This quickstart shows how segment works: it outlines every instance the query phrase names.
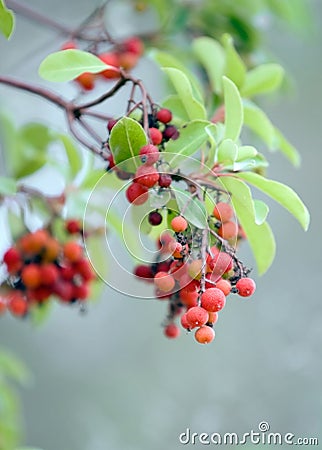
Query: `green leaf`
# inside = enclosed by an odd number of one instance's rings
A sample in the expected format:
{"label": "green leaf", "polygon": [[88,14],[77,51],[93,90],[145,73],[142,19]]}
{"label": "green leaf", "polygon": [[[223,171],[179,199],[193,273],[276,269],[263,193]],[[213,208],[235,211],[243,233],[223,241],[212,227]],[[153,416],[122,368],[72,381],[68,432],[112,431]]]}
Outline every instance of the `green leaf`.
{"label": "green leaf", "polygon": [[224,74],[226,76],[235,83],[235,84],[239,89],[243,84],[245,79],[246,71],[246,67],[243,61],[235,49],[233,43],[232,37],[228,34],[224,34],[222,38],[222,42],[224,47],[226,56],[226,60]]}
{"label": "green leaf", "polygon": [[201,37],[194,40],[192,48],[196,56],[200,63],[205,69],[209,79],[213,92],[217,93],[221,93],[222,87],[222,75],[224,74],[225,60],[225,54],[224,50],[220,44],[215,40],[211,38],[207,37]]}
{"label": "green leaf", "polygon": [[[210,138],[208,130],[216,131],[216,126],[210,122],[202,120],[193,120],[179,129],[179,138],[175,140],[170,140],[166,146],[164,154],[166,159],[171,165],[173,168],[179,166],[183,157],[187,157],[191,156],[199,150]],[[172,153],[168,159],[166,153]]]}
{"label": "green leaf", "polygon": [[111,132],[109,141],[110,147],[114,157],[115,163],[118,164],[122,163],[122,170],[134,173],[138,165],[137,157],[142,146],[147,145],[147,137],[141,125],[133,119],[126,117],[124,117],[116,123]]}
{"label": "green leaf", "polygon": [[1,374],[23,385],[27,385],[30,381],[31,377],[30,373],[24,364],[13,354],[7,350],[1,349],[0,354],[0,374]]}
{"label": "green leaf", "polygon": [[193,93],[199,101],[203,100],[202,88],[199,81],[195,75],[190,71],[189,71],[185,65],[181,63],[179,59],[167,52],[160,51],[155,49],[150,52],[151,57],[162,67],[173,68],[178,69],[185,74],[188,78],[191,84],[193,89]]}
{"label": "green leaf", "polygon": [[246,158],[242,160],[235,161],[231,168],[226,166],[226,169],[230,168],[228,169],[235,171],[241,171],[259,169],[268,167],[268,163],[266,159],[263,155],[258,153],[255,157]]}
{"label": "green leaf", "polygon": [[181,71],[177,69],[173,68],[164,68],[163,70],[169,78],[185,109],[190,120],[199,119],[206,119],[206,111],[204,105],[195,98],[192,91],[192,86],[189,80],[185,74]]}
{"label": "green leaf", "polygon": [[225,165],[226,164],[232,163],[235,161],[238,154],[238,147],[235,142],[230,139],[224,139],[220,144],[218,148],[217,155],[217,162]]}
{"label": "green leaf", "polygon": [[255,173],[249,172],[245,173],[239,173],[237,177],[241,178],[254,186],[272,198],[279,203],[286,209],[296,218],[303,228],[305,230],[307,230],[310,222],[310,215],[305,205],[296,193],[289,187],[279,182],[265,178]]}
{"label": "green leaf", "polygon": [[15,180],[11,178],[7,177],[0,176],[0,196],[3,195],[14,195],[17,191],[17,185]]}
{"label": "green leaf", "polygon": [[245,81],[241,89],[241,95],[244,97],[251,97],[255,95],[262,94],[274,91],[279,88],[283,80],[284,76],[284,69],[280,65],[273,63],[266,63],[268,64],[263,64],[249,71],[246,75]]}
{"label": "green leaf", "polygon": [[82,168],[83,167],[82,162],[82,157],[72,138],[67,135],[63,134],[58,134],[57,136],[62,143],[64,147],[69,164],[68,171],[71,179],[75,178]]}
{"label": "green leaf", "polygon": [[98,73],[102,71],[113,67],[104,63],[96,56],[88,52],[74,49],[70,49],[66,50],[62,50],[49,55],[41,62],[39,69],[39,74],[43,79],[54,82],[66,82],[74,79],[85,72]]}
{"label": "green leaf", "polygon": [[285,137],[276,127],[275,129],[275,133],[277,141],[276,146],[287,158],[295,167],[299,167],[301,162],[301,157],[298,151],[297,150]]}
{"label": "green leaf", "polygon": [[201,201],[194,197],[193,199],[190,192],[185,191],[175,187],[174,191],[180,212],[186,219],[186,220],[199,229],[203,229],[207,228],[208,224],[207,220],[208,216],[205,206]]}
{"label": "green leaf", "polygon": [[256,105],[250,101],[244,100],[243,104],[244,106],[244,124],[263,140],[267,145],[270,150],[276,148],[278,140],[276,136],[275,128],[265,113]]}
{"label": "green leaf", "polygon": [[239,92],[235,84],[227,77],[223,76],[222,80],[223,84],[224,95],[225,115],[225,129],[224,138],[228,138],[236,141],[239,137],[241,130],[243,122],[243,106]]}
{"label": "green leaf", "polygon": [[255,215],[255,223],[258,225],[260,225],[264,223],[267,217],[269,210],[269,208],[267,204],[260,200],[254,199],[253,201],[254,205]]}
{"label": "green leaf", "polygon": [[12,34],[13,31],[15,26],[15,18],[14,14],[11,10],[7,8],[4,2],[4,0],[0,0],[0,31],[8,40]]}
{"label": "green leaf", "polygon": [[255,147],[246,145],[247,146],[241,146],[238,148],[238,152],[236,160],[239,161],[255,157],[258,153],[257,149]]}
{"label": "green leaf", "polygon": [[260,226],[256,224],[255,209],[250,189],[243,181],[233,177],[221,177],[220,180],[226,190],[231,193],[231,201],[236,213],[238,220],[242,227],[246,235],[256,261],[259,273],[262,274],[266,272],[272,263],[275,256],[276,246],[273,234],[267,222],[263,222]]}

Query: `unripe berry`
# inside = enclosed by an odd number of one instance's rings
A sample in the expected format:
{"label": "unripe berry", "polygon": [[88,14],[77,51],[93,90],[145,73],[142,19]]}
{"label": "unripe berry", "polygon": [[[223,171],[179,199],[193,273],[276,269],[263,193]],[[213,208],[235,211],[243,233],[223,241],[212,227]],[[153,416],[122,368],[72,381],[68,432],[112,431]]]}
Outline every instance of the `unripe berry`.
{"label": "unripe berry", "polygon": [[163,108],[159,110],[156,115],[157,120],[165,124],[169,123],[172,119],[172,113],[169,109]]}
{"label": "unripe berry", "polygon": [[208,313],[204,308],[199,306],[196,306],[189,309],[186,314],[188,315],[186,317],[191,329],[192,328],[195,328],[197,326],[201,326],[205,324],[208,320]]}
{"label": "unripe berry", "polygon": [[205,291],[201,296],[201,306],[206,310],[209,312],[217,312],[224,308],[226,302],[226,298],[223,292],[219,289],[215,287],[216,288],[210,288]]}
{"label": "unripe berry", "polygon": [[156,274],[154,278],[154,283],[158,289],[162,291],[163,292],[171,292],[175,285],[175,281],[172,275],[167,274],[169,273],[159,271],[161,272],[156,273]]}
{"label": "unripe berry", "polygon": [[17,273],[21,268],[22,266],[22,261],[20,252],[14,247],[10,247],[5,253],[3,257],[3,261],[6,265],[7,267],[7,271],[11,274]]}
{"label": "unripe berry", "polygon": [[208,312],[208,321],[207,323],[215,324],[218,320],[218,313],[216,312]]}
{"label": "unripe berry", "polygon": [[59,273],[58,269],[56,265],[52,263],[48,263],[40,267],[41,284],[47,286],[49,286],[53,284],[57,281],[59,274]]}
{"label": "unripe berry", "polygon": [[9,297],[8,296],[8,301],[7,305],[8,309],[14,316],[21,317],[25,316],[28,310],[28,304],[26,300],[19,291],[18,291],[11,293]]}
{"label": "unripe berry", "polygon": [[156,211],[153,211],[149,213],[148,219],[149,223],[153,226],[157,226],[161,224],[162,220],[163,219],[161,214],[160,213]]}
{"label": "unripe berry", "polygon": [[169,140],[171,139],[175,140],[179,137],[179,133],[176,127],[171,125],[172,126],[167,126],[163,132],[163,136],[165,140]]}
{"label": "unripe berry", "polygon": [[248,297],[252,295],[255,291],[256,289],[256,285],[253,279],[246,277],[245,278],[241,278],[236,284],[236,288],[238,289],[238,294],[243,297]]}
{"label": "unripe berry", "polygon": [[230,282],[229,280],[221,279],[216,283],[216,287],[221,290],[224,294],[226,296],[228,296],[231,291],[232,287]]}
{"label": "unripe berry", "polygon": [[27,288],[29,288],[33,289],[38,287],[41,283],[41,272],[40,268],[37,264],[31,263],[23,268],[22,270],[21,277],[22,281]]}
{"label": "unripe berry", "polygon": [[81,259],[83,255],[83,248],[77,243],[73,241],[69,241],[64,244],[63,249],[63,253],[65,258],[70,262],[75,263],[81,260]]}
{"label": "unripe berry", "polygon": [[171,339],[176,338],[180,335],[180,329],[176,324],[172,323],[170,323],[164,328],[164,332],[165,336]]}
{"label": "unripe berry", "polygon": [[75,219],[70,219],[66,221],[65,226],[66,231],[70,234],[76,234],[81,232],[82,228],[79,220]]}
{"label": "unripe berry", "polygon": [[158,161],[160,154],[158,149],[156,146],[151,144],[147,144],[141,148],[139,153],[141,161],[147,165],[152,165]]}
{"label": "unripe berry", "polygon": [[213,341],[215,336],[215,332],[212,327],[207,326],[203,326],[199,328],[198,328],[195,333],[195,338],[197,342],[203,344],[207,344]]}
{"label": "unripe berry", "polygon": [[84,90],[89,91],[94,89],[95,85],[95,76],[93,73],[87,72],[83,72],[85,73],[80,74],[75,80]]}
{"label": "unripe berry", "polygon": [[105,78],[108,79],[115,79],[120,78],[120,68],[119,70],[120,63],[119,58],[117,54],[112,52],[107,52],[99,55],[98,56],[101,61],[108,65],[113,66],[113,68],[106,69],[99,73]]}
{"label": "unripe berry", "polygon": [[137,205],[141,205],[147,201],[149,196],[147,187],[135,182],[134,182],[127,188],[126,192],[126,196],[129,202],[134,204]]}
{"label": "unripe berry", "polygon": [[199,259],[191,262],[188,267],[188,272],[189,276],[193,279],[200,280],[202,275],[202,268],[203,266],[202,261],[203,260]]}
{"label": "unripe berry", "polygon": [[229,221],[224,223],[223,223],[218,230],[218,235],[222,237],[222,238],[226,240],[230,240],[237,237],[238,233],[238,226],[235,222]]}
{"label": "unripe berry", "polygon": [[163,136],[162,132],[158,129],[154,127],[150,127],[152,128],[149,128],[149,133],[151,141],[153,145],[158,145],[162,142]]}
{"label": "unripe berry", "polygon": [[152,166],[148,165],[143,165],[138,168],[136,173],[135,176],[135,182],[148,188],[150,188],[154,186],[157,182],[159,178],[159,174],[157,170]]}
{"label": "unripe berry", "polygon": [[234,211],[230,204],[228,204],[224,202],[221,202],[217,203],[214,209],[213,214],[217,220],[218,220],[224,223],[229,221],[233,216],[234,215]]}
{"label": "unripe berry", "polygon": [[161,173],[159,177],[158,183],[160,187],[164,188],[168,188],[171,184],[172,182],[172,178],[169,174]]}
{"label": "unripe berry", "polygon": [[177,216],[171,220],[171,228],[177,233],[182,232],[186,230],[188,226],[188,224],[185,218],[181,216]]}

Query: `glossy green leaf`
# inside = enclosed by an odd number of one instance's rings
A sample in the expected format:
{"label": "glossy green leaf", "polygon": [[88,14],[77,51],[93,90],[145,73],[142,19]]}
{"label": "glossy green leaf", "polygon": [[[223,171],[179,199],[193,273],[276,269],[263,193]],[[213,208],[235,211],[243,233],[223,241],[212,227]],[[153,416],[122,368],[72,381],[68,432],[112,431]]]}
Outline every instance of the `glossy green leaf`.
{"label": "glossy green leaf", "polygon": [[276,127],[275,129],[275,133],[277,141],[276,144],[277,149],[286,156],[286,157],[295,167],[299,167],[301,162],[301,157],[298,151],[297,150],[285,137]]}
{"label": "glossy green leaf", "polygon": [[3,195],[14,195],[17,191],[17,184],[15,180],[11,178],[7,177],[0,176],[0,196]]}
{"label": "glossy green leaf", "polygon": [[225,63],[225,53],[223,47],[215,40],[211,38],[207,37],[201,37],[194,40],[192,48],[197,58],[200,63],[205,69],[209,79],[210,84],[214,93],[220,93],[222,89],[222,77],[224,73]]}
{"label": "glossy green leaf", "polygon": [[184,107],[190,120],[199,119],[206,119],[206,111],[204,105],[196,99],[193,95],[192,86],[189,80],[185,74],[181,71],[177,69],[173,68],[164,68],[163,70],[169,78]]}
{"label": "glossy green leaf", "polygon": [[203,99],[202,88],[198,79],[192,72],[187,69],[186,65],[182,64],[178,58],[174,56],[167,52],[161,51],[154,49],[150,53],[151,57],[162,67],[174,68],[179,70],[185,74],[188,78],[191,84],[193,89],[193,93],[197,100],[202,101]]}
{"label": "glossy green leaf", "polygon": [[305,230],[307,230],[310,222],[310,215],[306,207],[298,195],[289,187],[279,182],[262,177],[262,176],[252,172],[248,172],[246,173],[239,173],[237,177],[241,178],[254,186],[272,198],[279,203],[286,209],[296,218],[303,228]]}
{"label": "glossy green leaf", "polygon": [[235,161],[231,168],[229,167],[225,167],[228,169],[235,171],[240,171],[251,170],[260,169],[268,167],[268,162],[265,157],[261,154],[258,153],[255,157],[246,158],[242,160]]}
{"label": "glossy green leaf", "polygon": [[245,81],[241,89],[241,95],[244,97],[251,97],[255,95],[271,92],[279,88],[283,80],[284,76],[284,69],[280,65],[273,63],[266,63],[268,64],[263,64],[252,69],[246,74]]}
{"label": "glossy green leaf", "polygon": [[68,135],[62,134],[58,134],[57,136],[63,144],[69,164],[68,171],[71,179],[75,178],[76,176],[83,167],[82,162],[82,156],[79,150],[76,146],[73,140]]}
{"label": "glossy green leaf", "polygon": [[224,139],[220,144],[218,148],[217,155],[217,162],[223,164],[223,165],[227,164],[232,163],[236,160],[238,153],[238,147],[234,141],[230,139]]}
{"label": "glossy green leaf", "polygon": [[54,82],[66,82],[74,79],[85,72],[98,73],[102,71],[114,67],[104,63],[96,56],[91,53],[74,49],[70,49],[66,50],[62,50],[49,55],[41,62],[39,69],[39,74],[43,79]]}
{"label": "glossy green leaf", "polygon": [[241,146],[238,148],[238,152],[236,160],[238,161],[255,157],[258,153],[257,149],[255,147],[247,145],[243,146]]}
{"label": "glossy green leaf", "polygon": [[264,223],[267,217],[269,210],[269,209],[268,205],[264,202],[260,200],[254,199],[253,201],[254,205],[255,215],[255,223],[258,225],[260,225]]}
{"label": "glossy green leaf", "polygon": [[234,208],[239,221],[246,235],[256,261],[259,273],[262,274],[266,272],[272,263],[275,256],[276,246],[273,234],[269,226],[266,221],[260,225],[256,225],[255,211],[254,204],[250,190],[246,183],[241,180],[234,177],[222,177],[220,180],[226,190],[231,193],[231,202]]}
{"label": "glossy green leaf", "polygon": [[228,78],[224,76],[222,80],[223,84],[224,97],[225,113],[225,127],[224,138],[232,139],[234,142],[238,139],[240,134],[243,122],[244,115],[243,110],[243,106],[239,92],[235,84]]}
{"label": "glossy green leaf", "polygon": [[235,49],[232,37],[228,34],[224,34],[222,38],[222,43],[225,50],[226,60],[225,64],[224,75],[234,82],[234,83],[239,89],[244,83],[246,72],[246,67],[243,61]]}
{"label": "glossy green leaf", "polygon": [[166,146],[165,153],[171,153],[170,159],[165,155],[166,160],[170,163],[173,168],[178,166],[182,160],[182,157],[186,157],[191,156],[197,152],[209,139],[209,132],[206,130],[212,129],[214,133],[217,127],[210,122],[202,120],[194,120],[179,129],[179,138],[175,140],[170,140]]}
{"label": "glossy green leaf", "polygon": [[111,131],[109,143],[116,164],[122,163],[122,169],[131,173],[135,172],[138,165],[138,162],[135,157],[139,155],[140,148],[147,144],[147,137],[141,125],[133,119],[124,116],[122,119],[118,121]]}
{"label": "glossy green leaf", "polygon": [[250,101],[244,100],[243,104],[244,106],[244,124],[250,129],[266,143],[269,149],[273,150],[277,146],[278,140],[276,136],[275,128],[265,113],[256,105]]}
{"label": "glossy green leaf", "polygon": [[181,189],[175,188],[174,192],[180,212],[186,219],[190,223],[196,227],[200,229],[204,229],[208,227],[207,218],[207,212],[205,206],[201,201],[194,197],[192,198],[190,193]]}
{"label": "glossy green leaf", "polygon": [[0,0],[0,31],[8,40],[12,34],[13,31],[15,26],[15,17],[13,11],[12,11],[6,7],[4,0]]}

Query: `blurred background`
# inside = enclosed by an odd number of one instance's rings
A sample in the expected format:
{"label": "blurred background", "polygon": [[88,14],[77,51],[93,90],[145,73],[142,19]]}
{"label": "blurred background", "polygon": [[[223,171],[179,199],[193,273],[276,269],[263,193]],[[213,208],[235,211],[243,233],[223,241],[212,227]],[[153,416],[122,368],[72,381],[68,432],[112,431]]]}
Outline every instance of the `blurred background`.
{"label": "blurred background", "polygon": [[[100,301],[90,306],[85,317],[72,309],[56,307],[48,321],[38,328],[8,316],[0,319],[0,342],[2,347],[10,349],[26,363],[33,375],[33,382],[21,392],[26,443],[47,450],[157,450],[182,448],[177,436],[188,428],[196,432],[246,432],[257,429],[260,421],[268,421],[273,432],[290,432],[299,437],[319,437],[322,444],[322,368],[321,347],[322,343],[320,278],[322,261],[321,228],[321,173],[322,155],[321,115],[322,93],[321,85],[322,3],[314,0],[308,2],[314,13],[315,27],[306,36],[291,33],[273,22],[265,33],[266,44],[277,61],[281,62],[291,76],[289,88],[281,97],[261,103],[269,116],[299,150],[302,156],[302,166],[295,170],[281,154],[267,155],[270,161],[269,176],[290,185],[298,192],[309,208],[312,219],[309,231],[305,234],[292,216],[272,202],[269,220],[277,239],[277,257],[269,272],[260,278],[254,273],[258,287],[255,295],[249,300],[231,297],[216,327],[216,341],[208,346],[199,346],[191,336],[183,334],[177,341],[170,341],[163,337],[161,325],[165,312],[165,305],[161,302],[128,298],[106,287]],[[16,30],[9,44],[0,39],[1,72],[38,83],[37,66],[47,54],[58,49],[65,38],[58,33],[18,16]],[[59,110],[29,95],[0,87],[1,108],[11,113],[18,124],[33,119],[55,124],[63,130],[65,125]],[[48,2],[32,0],[28,4],[62,22],[77,26],[99,2],[82,0]],[[159,71],[151,61],[143,59],[135,70],[136,74],[147,80],[146,84],[156,101],[161,101],[164,88]],[[120,4],[108,19],[114,33],[132,33],[139,24],[133,23],[131,13]],[[242,259],[251,266],[255,264],[245,243],[242,249]],[[122,112],[125,103],[112,106]],[[110,267],[111,278],[118,272]],[[68,93],[70,88],[66,85],[62,91]],[[3,236],[2,246],[8,245]]]}

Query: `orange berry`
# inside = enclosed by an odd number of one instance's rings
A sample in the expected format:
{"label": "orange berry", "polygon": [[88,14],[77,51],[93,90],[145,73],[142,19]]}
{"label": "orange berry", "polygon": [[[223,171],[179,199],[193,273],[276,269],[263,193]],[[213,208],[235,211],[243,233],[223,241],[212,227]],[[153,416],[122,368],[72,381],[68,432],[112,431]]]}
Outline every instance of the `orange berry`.
{"label": "orange berry", "polygon": [[171,220],[171,228],[177,233],[182,232],[186,230],[188,226],[188,224],[185,218],[181,216],[177,216]]}
{"label": "orange berry", "polygon": [[43,260],[47,262],[51,262],[57,259],[58,256],[60,251],[60,245],[58,241],[54,238],[50,237],[47,241],[43,250]]}
{"label": "orange berry", "polygon": [[172,290],[173,289],[175,285],[175,281],[172,275],[170,275],[166,272],[159,271],[155,276],[154,279],[154,283],[159,290],[163,292],[168,292]]}
{"label": "orange berry", "polygon": [[198,328],[195,333],[195,338],[198,343],[205,344],[212,342],[215,336],[215,332],[214,332],[213,328],[212,328],[208,326],[203,326],[199,328]]}
{"label": "orange berry", "polygon": [[220,202],[218,203],[217,203],[214,209],[213,214],[217,220],[218,220],[224,223],[229,221],[233,216],[234,215],[234,211],[231,205],[224,202]]}
{"label": "orange berry", "polygon": [[126,70],[130,70],[134,67],[135,67],[138,62],[139,58],[138,55],[135,54],[130,52],[124,52],[119,55],[119,62],[120,66],[124,68]]}
{"label": "orange berry", "polygon": [[36,263],[31,263],[23,268],[22,270],[21,277],[22,281],[27,288],[34,289],[40,286],[42,280],[41,277],[41,271],[39,265],[35,264]]}
{"label": "orange berry", "polygon": [[47,263],[40,267],[41,280],[41,284],[47,286],[49,286],[55,283],[58,278],[59,274],[59,273],[58,269],[56,265],[52,263]]}
{"label": "orange berry", "polygon": [[238,233],[238,226],[235,222],[229,221],[228,222],[222,223],[222,224],[218,230],[218,235],[222,237],[222,238],[226,240],[230,240],[237,237]]}
{"label": "orange berry", "polygon": [[68,241],[70,242],[65,243],[63,247],[63,253],[66,259],[71,262],[74,263],[80,261],[83,255],[83,248],[77,243],[73,241]]}
{"label": "orange berry", "polygon": [[225,279],[221,279],[216,282],[216,287],[221,290],[224,294],[226,296],[228,296],[230,294],[232,287],[230,281]]}
{"label": "orange berry", "polygon": [[215,324],[217,322],[218,318],[218,313],[216,312],[208,312],[208,322],[212,324]]}
{"label": "orange berry", "polygon": [[49,235],[47,231],[43,229],[40,229],[32,233],[29,233],[23,236],[17,243],[24,253],[31,254],[38,254],[42,251],[46,244],[49,238]]}
{"label": "orange berry", "polygon": [[85,91],[93,90],[95,86],[95,76],[93,73],[87,72],[85,72],[81,74],[76,78],[75,77],[75,82],[77,82]]}
{"label": "orange berry", "polygon": [[120,65],[119,56],[115,53],[111,52],[107,52],[102,54],[98,55],[99,59],[109,66],[113,66],[113,68],[106,69],[99,73],[105,78],[108,79],[115,79],[120,78],[120,71],[119,67]]}
{"label": "orange berry", "polygon": [[28,310],[28,304],[26,300],[20,291],[16,291],[14,292],[13,292],[9,295],[8,300],[7,306],[9,311],[15,316],[20,317],[25,316]]}

